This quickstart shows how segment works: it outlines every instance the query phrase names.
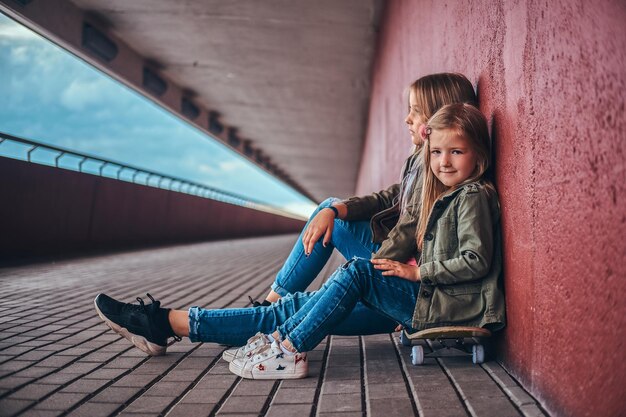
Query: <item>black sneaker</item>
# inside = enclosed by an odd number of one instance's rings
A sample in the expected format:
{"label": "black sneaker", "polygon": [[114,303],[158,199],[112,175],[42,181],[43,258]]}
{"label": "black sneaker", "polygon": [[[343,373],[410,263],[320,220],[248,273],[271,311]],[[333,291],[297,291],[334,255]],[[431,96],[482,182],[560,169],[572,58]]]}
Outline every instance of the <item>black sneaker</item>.
{"label": "black sneaker", "polygon": [[254,307],[265,306],[269,306],[272,304],[267,300],[265,300],[262,302],[257,301],[252,299],[252,297],[248,296],[250,302],[253,308]]}
{"label": "black sneaker", "polygon": [[[155,300],[149,293],[147,295],[153,303],[145,305],[143,299],[136,297],[140,305],[120,302],[104,294],[98,294],[94,300],[95,308],[98,314],[107,325],[114,331],[133,343],[138,348],[147,354],[153,356],[165,355],[168,346],[166,333],[155,325],[155,314],[160,310],[160,302]],[[175,341],[181,340],[179,336],[174,336]]]}

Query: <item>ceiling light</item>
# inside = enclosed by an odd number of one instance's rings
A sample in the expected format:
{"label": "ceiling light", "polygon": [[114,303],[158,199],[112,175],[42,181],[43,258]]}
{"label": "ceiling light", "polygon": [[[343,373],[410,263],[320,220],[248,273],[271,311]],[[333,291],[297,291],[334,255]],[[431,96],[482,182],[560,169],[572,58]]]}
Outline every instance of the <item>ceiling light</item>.
{"label": "ceiling light", "polygon": [[167,82],[160,77],[154,72],[145,66],[143,69],[143,79],[142,84],[144,88],[153,94],[157,96],[163,95],[167,89]]}
{"label": "ceiling light", "polygon": [[189,99],[185,97],[183,97],[181,101],[181,110],[183,114],[184,115],[190,119],[194,119],[197,118],[200,113],[200,111],[198,107]]}
{"label": "ceiling light", "polygon": [[98,30],[88,23],[84,23],[82,33],[82,46],[103,60],[109,62],[115,58],[118,52],[118,48],[116,44],[103,33]]}

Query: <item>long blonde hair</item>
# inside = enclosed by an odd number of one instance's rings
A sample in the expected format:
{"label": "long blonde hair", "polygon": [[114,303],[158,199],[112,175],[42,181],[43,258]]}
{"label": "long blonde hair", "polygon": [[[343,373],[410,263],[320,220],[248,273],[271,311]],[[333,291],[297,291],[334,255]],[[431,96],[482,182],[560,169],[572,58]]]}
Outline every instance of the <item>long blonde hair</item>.
{"label": "long blonde hair", "polygon": [[[424,76],[416,80],[410,86],[408,90],[414,93],[419,108],[423,114],[424,118],[424,123],[432,117],[442,106],[455,103],[466,103],[477,106],[477,98],[472,83],[463,75],[459,73],[439,73]],[[419,151],[421,147],[416,147],[415,151]]]}
{"label": "long blonde hair", "polygon": [[[472,84],[464,75],[457,73],[439,73],[424,76],[413,82],[409,87],[409,91],[413,93],[416,99],[416,103],[423,116],[423,124],[437,112],[444,105],[463,102],[473,105],[477,105],[477,98]],[[408,205],[415,205],[419,208],[421,203],[419,199],[421,193],[415,191],[415,184],[406,184],[407,179],[406,176],[401,179],[400,204],[401,210],[404,211]],[[423,145],[421,144],[413,147],[412,152],[415,157],[416,164],[420,162],[418,153],[422,150]],[[422,181],[421,176],[414,179],[414,181]],[[409,198],[403,198],[406,194]],[[408,191],[409,186],[412,190]]]}
{"label": "long blonde hair", "polygon": [[476,107],[463,103],[445,105],[435,113],[429,120],[427,125],[430,130],[452,130],[468,140],[477,158],[477,166],[473,174],[460,184],[449,188],[439,181],[430,167],[430,139],[425,140],[423,155],[423,165],[424,169],[421,199],[421,210],[418,223],[417,237],[418,249],[422,249],[424,236],[432,209],[436,201],[447,193],[465,184],[479,180],[487,186],[488,190],[495,191],[493,184],[483,176],[491,164],[491,142],[485,117]]}

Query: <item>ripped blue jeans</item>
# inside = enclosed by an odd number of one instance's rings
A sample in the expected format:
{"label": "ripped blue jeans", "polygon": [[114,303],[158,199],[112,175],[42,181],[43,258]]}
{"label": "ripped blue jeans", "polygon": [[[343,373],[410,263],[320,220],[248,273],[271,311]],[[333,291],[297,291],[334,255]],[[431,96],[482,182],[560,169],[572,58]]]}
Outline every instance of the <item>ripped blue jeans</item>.
{"label": "ripped blue jeans", "polygon": [[315,244],[311,254],[307,257],[304,252],[304,247],[302,241],[303,234],[311,219],[321,210],[329,206],[339,199],[333,198],[328,198],[313,212],[283,266],[278,273],[271,289],[283,297],[288,294],[305,291],[308,286],[318,275],[326,264],[335,248],[348,260],[356,257],[369,259],[380,247],[380,243],[373,243],[369,221],[346,221],[335,218],[330,244],[324,247],[321,239]]}
{"label": "ripped blue jeans", "polygon": [[313,292],[289,294],[270,306],[213,310],[193,307],[189,310],[190,338],[193,342],[214,342],[233,345],[243,345],[249,337],[259,331],[268,334],[277,330],[283,338],[288,338],[299,352],[310,351],[328,335],[362,335],[387,333],[392,332],[398,323],[411,329],[413,313],[420,287],[418,282],[413,282],[393,276],[383,276],[368,259],[355,258],[338,268],[320,290]]}

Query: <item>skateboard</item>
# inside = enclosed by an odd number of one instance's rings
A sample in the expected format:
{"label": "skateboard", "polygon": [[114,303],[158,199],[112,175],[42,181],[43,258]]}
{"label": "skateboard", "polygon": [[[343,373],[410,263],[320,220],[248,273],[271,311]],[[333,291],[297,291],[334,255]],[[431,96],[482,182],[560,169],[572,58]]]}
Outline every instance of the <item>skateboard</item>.
{"label": "skateboard", "polygon": [[[471,355],[474,364],[482,364],[485,360],[485,349],[482,340],[491,336],[491,332],[487,329],[476,327],[449,326],[428,329],[409,334],[406,330],[402,331],[400,337],[401,344],[405,346],[412,346],[412,352],[411,357],[413,365],[423,365],[425,357],[439,357],[441,349],[454,349],[464,355]],[[425,354],[423,345],[412,345],[412,340],[421,340],[432,341],[432,351]]]}

